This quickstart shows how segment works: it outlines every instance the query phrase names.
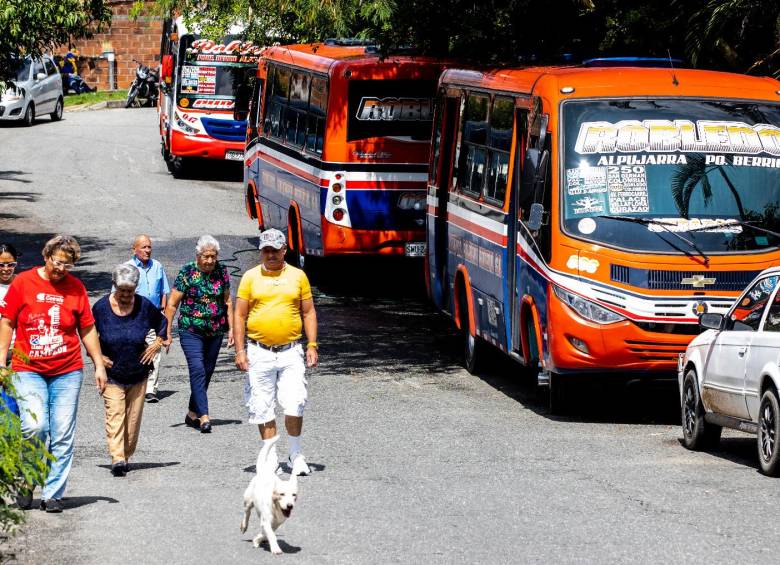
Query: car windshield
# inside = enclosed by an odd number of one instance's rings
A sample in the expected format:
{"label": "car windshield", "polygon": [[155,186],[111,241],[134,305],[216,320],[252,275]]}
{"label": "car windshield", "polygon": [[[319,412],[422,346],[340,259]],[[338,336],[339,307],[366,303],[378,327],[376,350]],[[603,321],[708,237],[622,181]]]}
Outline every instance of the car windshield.
{"label": "car windshield", "polygon": [[569,101],[563,107],[564,148],[562,194],[562,227],[572,236],[616,247],[640,251],[718,253],[762,250],[780,247],[780,202],[780,104],[719,100],[626,99],[595,101]]}
{"label": "car windshield", "polygon": [[25,58],[20,60],[15,61],[17,67],[15,71],[15,77],[16,81],[21,82],[29,80],[30,69],[32,62],[30,58]]}

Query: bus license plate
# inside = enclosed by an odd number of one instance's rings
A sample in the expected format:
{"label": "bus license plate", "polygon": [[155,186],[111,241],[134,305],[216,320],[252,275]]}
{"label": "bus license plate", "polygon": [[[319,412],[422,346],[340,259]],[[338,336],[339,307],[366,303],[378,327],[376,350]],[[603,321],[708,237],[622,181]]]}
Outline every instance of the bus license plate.
{"label": "bus license plate", "polygon": [[229,150],[225,152],[225,159],[228,160],[242,161],[245,154],[241,151],[233,151]]}
{"label": "bus license plate", "polygon": [[408,257],[423,257],[426,252],[426,242],[412,242],[405,244],[405,255]]}

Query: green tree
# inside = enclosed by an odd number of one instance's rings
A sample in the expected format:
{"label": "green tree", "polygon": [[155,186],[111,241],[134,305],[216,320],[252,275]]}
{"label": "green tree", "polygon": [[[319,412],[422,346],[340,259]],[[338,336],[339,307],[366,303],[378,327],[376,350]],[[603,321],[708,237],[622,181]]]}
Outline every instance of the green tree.
{"label": "green tree", "polygon": [[[20,418],[7,409],[0,401],[0,534],[13,533],[18,525],[25,519],[21,511],[10,504],[20,492],[30,485],[43,485],[48,469],[48,462],[52,458],[37,439],[25,440],[22,435]],[[0,367],[0,388],[4,388],[11,396],[16,396],[11,381],[13,371],[5,367]]]}
{"label": "green tree", "polygon": [[27,55],[37,55],[67,43],[72,39],[88,37],[110,23],[111,11],[103,0],[0,0],[0,82],[14,78],[19,56]]}

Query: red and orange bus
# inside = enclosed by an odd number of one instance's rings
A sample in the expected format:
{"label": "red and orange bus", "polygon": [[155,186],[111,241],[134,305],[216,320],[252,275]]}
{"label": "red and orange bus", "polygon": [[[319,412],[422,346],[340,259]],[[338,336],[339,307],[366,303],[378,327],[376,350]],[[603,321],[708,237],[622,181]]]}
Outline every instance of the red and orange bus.
{"label": "red and orange bus", "polygon": [[463,333],[466,367],[473,371],[492,345],[549,381],[553,410],[565,399],[565,386],[579,374],[616,372],[674,375],[679,355],[698,330],[698,315],[708,311],[725,313],[736,295],[763,269],[780,261],[780,81],[707,71],[654,68],[601,68],[569,67],[477,71],[449,69],[442,76],[435,120],[427,204],[427,281],[434,304],[451,315]]}
{"label": "red and orange bus", "polygon": [[290,249],[301,263],[305,257],[356,254],[424,255],[425,194],[432,119],[432,107],[443,64],[431,59],[407,56],[380,57],[373,47],[348,42],[329,41],[319,44],[267,48],[259,65],[245,158],[245,180],[247,215],[257,220],[259,229],[277,228],[287,232]]}
{"label": "red and orange bus", "polygon": [[218,40],[204,38],[187,29],[181,17],[174,20],[166,20],[161,41],[162,89],[158,107],[162,154],[170,171],[177,177],[183,173],[192,158],[242,161],[246,135],[246,119],[261,48],[239,38],[242,28],[234,25],[227,36]]}

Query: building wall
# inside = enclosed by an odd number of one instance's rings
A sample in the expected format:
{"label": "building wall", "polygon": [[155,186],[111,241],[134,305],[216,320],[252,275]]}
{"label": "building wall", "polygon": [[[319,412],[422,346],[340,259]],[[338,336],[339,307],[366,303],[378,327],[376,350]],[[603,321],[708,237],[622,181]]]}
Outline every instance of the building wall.
{"label": "building wall", "polygon": [[[163,22],[162,18],[143,15],[134,20],[128,14],[134,3],[134,0],[108,0],[107,3],[111,8],[113,16],[109,30],[105,33],[96,34],[91,40],[80,40],[73,45],[78,50],[79,64],[79,73],[90,86],[103,90],[115,88],[127,89],[134,79],[136,66],[135,59],[151,67],[158,66],[160,56],[159,51]],[[109,62],[101,56],[107,50],[113,50],[115,54],[115,85],[109,85]],[[63,46],[62,55],[68,52]]]}

